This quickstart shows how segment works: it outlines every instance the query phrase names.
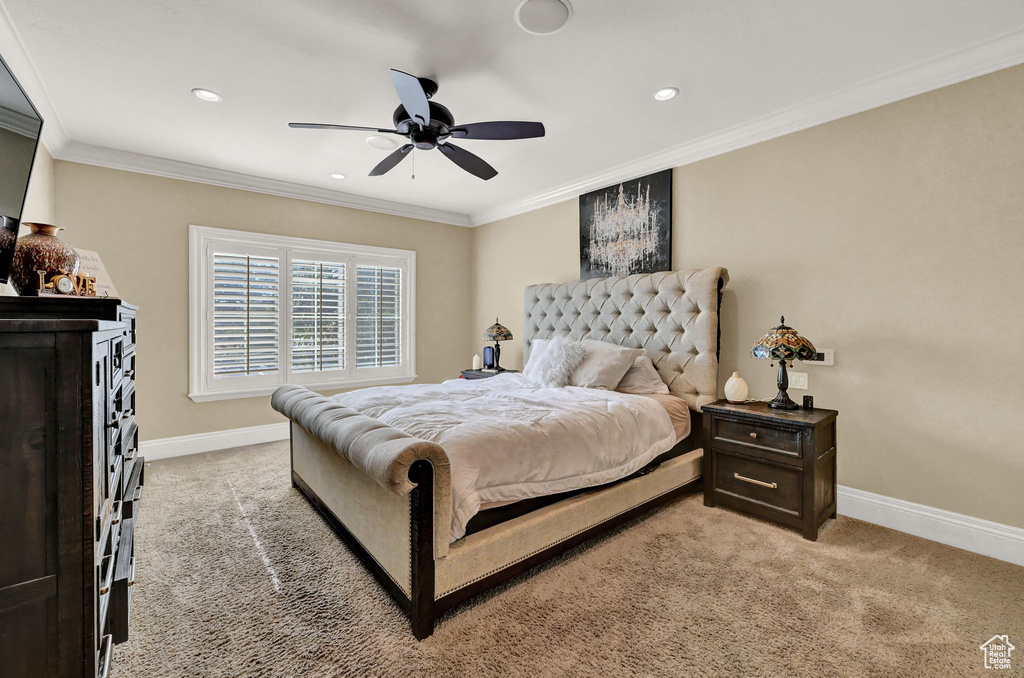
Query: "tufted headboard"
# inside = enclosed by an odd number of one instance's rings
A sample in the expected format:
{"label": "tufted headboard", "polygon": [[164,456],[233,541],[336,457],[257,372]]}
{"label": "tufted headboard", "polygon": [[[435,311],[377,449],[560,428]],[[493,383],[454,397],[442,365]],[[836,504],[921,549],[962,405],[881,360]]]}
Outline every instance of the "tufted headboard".
{"label": "tufted headboard", "polygon": [[574,281],[566,283],[529,285],[524,291],[524,364],[528,357],[532,340],[564,336],[574,339],[595,339],[644,350],[673,394],[685,399],[693,411],[716,400],[719,341],[719,312],[721,293],[728,281],[728,272],[722,266],[707,269],[659,273]]}

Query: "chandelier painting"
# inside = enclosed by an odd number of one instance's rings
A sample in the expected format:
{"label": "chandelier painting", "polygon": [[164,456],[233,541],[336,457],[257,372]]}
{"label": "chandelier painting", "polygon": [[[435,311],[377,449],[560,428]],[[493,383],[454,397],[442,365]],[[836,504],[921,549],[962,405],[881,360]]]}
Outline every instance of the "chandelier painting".
{"label": "chandelier painting", "polygon": [[589,193],[580,197],[581,278],[592,278],[622,276],[638,273],[650,273],[671,269],[671,169]]}

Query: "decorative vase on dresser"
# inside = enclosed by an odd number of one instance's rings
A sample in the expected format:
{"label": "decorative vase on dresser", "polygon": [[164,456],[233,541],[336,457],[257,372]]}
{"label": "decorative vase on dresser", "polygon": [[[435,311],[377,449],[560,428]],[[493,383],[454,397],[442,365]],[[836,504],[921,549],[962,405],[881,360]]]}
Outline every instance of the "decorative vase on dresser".
{"label": "decorative vase on dresser", "polygon": [[0,474],[0,659],[3,678],[104,678],[110,674],[112,645],[126,640],[135,572],[134,531],[144,479],[144,460],[138,456],[138,429],[135,423],[135,366],[136,308],[117,299],[0,297]]}
{"label": "decorative vase on dresser", "polygon": [[46,271],[47,275],[63,272],[73,277],[79,271],[80,259],[76,250],[55,235],[64,228],[52,225],[37,223],[24,223],[31,229],[30,233],[18,239],[15,248],[10,276],[10,283],[21,296],[35,295],[39,287],[37,271]]}

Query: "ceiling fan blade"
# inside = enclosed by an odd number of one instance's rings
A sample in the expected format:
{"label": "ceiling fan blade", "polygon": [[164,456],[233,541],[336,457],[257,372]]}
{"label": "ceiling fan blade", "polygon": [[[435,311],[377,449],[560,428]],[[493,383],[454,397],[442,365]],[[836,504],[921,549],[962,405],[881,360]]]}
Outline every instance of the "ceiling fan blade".
{"label": "ceiling fan blade", "polygon": [[289,128],[302,129],[322,129],[343,130],[366,131],[383,133],[402,134],[396,130],[368,127],[330,124],[310,123],[289,123]]}
{"label": "ceiling fan blade", "polygon": [[545,137],[545,129],[543,124],[539,122],[505,121],[495,121],[460,125],[454,127],[449,130],[453,137],[460,138],[490,140],[507,140]]}
{"label": "ceiling fan blade", "polygon": [[423,126],[428,125],[430,120],[430,112],[428,100],[422,85],[416,76],[391,68],[392,81],[403,106],[412,119],[417,120]]}
{"label": "ceiling fan blade", "polygon": [[499,174],[496,170],[481,158],[472,153],[450,143],[446,143],[437,146],[450,160],[463,169],[472,174],[484,180],[488,180]]}
{"label": "ceiling fan blade", "polygon": [[385,174],[399,164],[414,147],[412,144],[406,144],[390,154],[374,168],[370,171],[369,176],[379,176]]}

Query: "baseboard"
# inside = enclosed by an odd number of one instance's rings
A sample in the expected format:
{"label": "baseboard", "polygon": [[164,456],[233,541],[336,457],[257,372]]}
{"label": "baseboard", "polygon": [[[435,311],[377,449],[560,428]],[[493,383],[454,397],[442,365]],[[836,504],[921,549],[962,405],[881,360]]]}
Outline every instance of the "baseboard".
{"label": "baseboard", "polygon": [[838,486],[838,512],[847,516],[1015,564],[1024,566],[1024,529],[1018,528],[844,486]]}
{"label": "baseboard", "polygon": [[289,439],[289,422],[272,424],[175,437],[140,442],[140,453],[149,461],[213,451],[217,450]]}

